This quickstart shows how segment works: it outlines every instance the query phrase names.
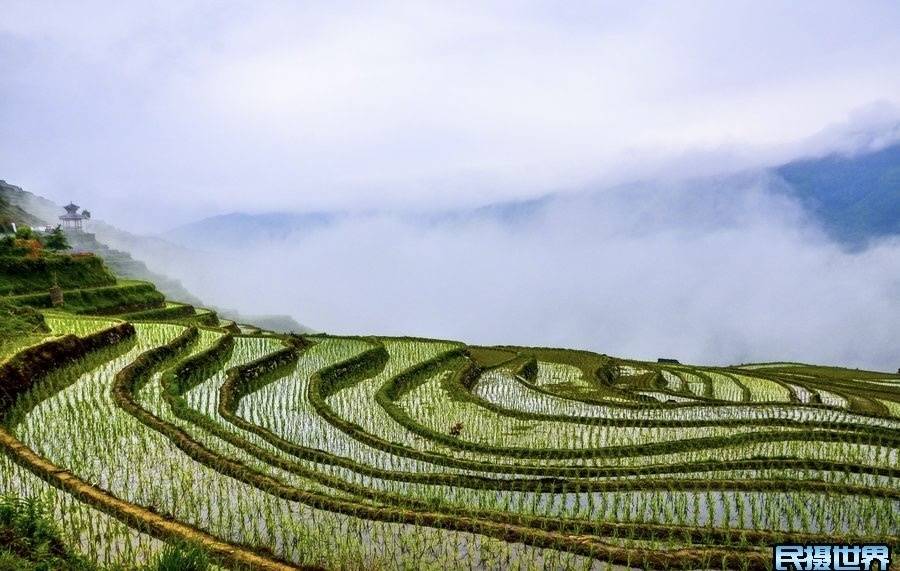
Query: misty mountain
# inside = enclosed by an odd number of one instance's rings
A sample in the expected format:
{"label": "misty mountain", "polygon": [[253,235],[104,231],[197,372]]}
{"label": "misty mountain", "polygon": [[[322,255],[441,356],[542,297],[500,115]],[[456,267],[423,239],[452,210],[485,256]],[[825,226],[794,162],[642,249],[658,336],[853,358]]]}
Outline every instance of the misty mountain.
{"label": "misty mountain", "polygon": [[[240,323],[252,324],[263,329],[286,332],[312,332],[313,330],[287,315],[277,314],[250,314],[237,308],[223,306],[203,296],[203,291],[198,290],[199,296],[185,288],[180,279],[170,277],[172,265],[166,262],[173,260],[192,260],[203,255],[196,249],[175,244],[157,237],[132,234],[98,220],[91,220],[89,229],[96,234],[82,233],[78,242],[93,240],[97,245],[89,250],[102,257],[117,275],[151,281],[169,298],[214,310],[222,317]],[[107,244],[116,248],[110,250]],[[183,279],[191,276],[177,276]],[[134,259],[132,255],[141,259]]]}
{"label": "misty mountain", "polygon": [[[863,247],[872,238],[900,234],[900,143],[875,152],[850,156],[837,154],[791,162],[754,175],[766,182],[772,190],[795,198],[823,227],[832,238],[851,248]],[[328,227],[346,216],[342,213],[313,212],[309,213],[234,213],[210,217],[177,228],[163,235],[165,239],[180,244],[210,250],[239,248],[258,241],[275,241],[291,237],[301,237],[316,230]],[[407,214],[419,224],[437,224],[490,219],[501,224],[515,224],[536,216],[560,195],[547,195],[536,199],[503,202],[471,209],[461,209],[422,214]],[[596,193],[596,200],[604,200],[602,193]],[[703,181],[707,187],[712,181]],[[718,186],[728,186],[719,181]]]}
{"label": "misty mountain", "polygon": [[876,152],[854,156],[830,155],[825,157],[791,162],[774,170],[788,184],[789,192],[817,217],[832,237],[851,246],[862,246],[870,239],[888,235],[900,235],[900,144],[896,144]]}
{"label": "misty mountain", "polygon": [[525,200],[511,201],[491,204],[472,209],[445,211],[430,215],[425,217],[426,221],[437,223],[449,223],[478,220],[492,220],[502,224],[516,224],[532,218],[541,212],[548,205],[556,199],[557,195],[545,195],[538,198]]}
{"label": "misty mountain", "polygon": [[[0,180],[0,230],[10,231],[13,225],[42,226],[47,225],[52,218],[47,215],[53,203],[6,182],[5,180]],[[61,207],[55,210],[61,212]]]}
{"label": "misty mountain", "polygon": [[290,213],[276,212],[255,214],[233,213],[209,217],[171,230],[161,235],[163,239],[178,244],[187,245],[200,250],[231,249],[238,248],[250,240],[254,241],[265,240],[280,240],[299,232],[306,232],[327,226],[339,218],[342,214],[321,212],[305,213]]}

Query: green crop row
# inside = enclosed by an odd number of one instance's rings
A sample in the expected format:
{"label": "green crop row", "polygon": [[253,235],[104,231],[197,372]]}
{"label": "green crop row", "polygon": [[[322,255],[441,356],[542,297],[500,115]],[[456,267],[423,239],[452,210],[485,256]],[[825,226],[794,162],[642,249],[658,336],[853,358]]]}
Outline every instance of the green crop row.
{"label": "green crop row", "polygon": [[[859,375],[787,365],[761,368],[703,368],[622,360],[586,351],[514,347],[471,347],[451,342],[415,338],[254,336],[190,325],[204,315],[174,305],[120,316],[134,324],[48,311],[47,324],[60,336],[23,351],[0,367],[6,426],[0,437],[5,453],[24,470],[70,494],[54,500],[56,508],[75,513],[78,500],[123,523],[94,529],[89,518],[63,515],[65,539],[95,559],[99,551],[79,545],[77,537],[105,537],[105,545],[126,545],[138,533],[170,542],[193,539],[224,566],[281,569],[326,565],[361,568],[495,568],[517,567],[589,568],[600,563],[629,567],[766,569],[771,563],[767,546],[776,542],[885,542],[900,547],[900,529],[891,516],[900,508],[899,420],[890,413],[895,396],[891,375]],[[0,486],[39,490],[18,472],[0,478]],[[161,548],[142,543],[145,561]],[[107,560],[122,562],[127,550]]]}
{"label": "green crop row", "polygon": [[0,256],[0,295],[11,295],[35,292],[45,292],[55,284],[64,289],[105,286],[116,284],[116,279],[104,265],[101,258],[89,255],[77,256],[51,254],[32,259],[20,256]]}
{"label": "green crop row", "polygon": [[[164,307],[165,298],[152,284],[145,282],[125,282],[120,284],[100,287],[69,290],[64,291],[64,304],[58,308],[75,313],[96,314],[114,314],[132,312]],[[9,302],[19,306],[27,306],[37,308],[49,308],[53,306],[49,293],[35,293],[8,297]]]}

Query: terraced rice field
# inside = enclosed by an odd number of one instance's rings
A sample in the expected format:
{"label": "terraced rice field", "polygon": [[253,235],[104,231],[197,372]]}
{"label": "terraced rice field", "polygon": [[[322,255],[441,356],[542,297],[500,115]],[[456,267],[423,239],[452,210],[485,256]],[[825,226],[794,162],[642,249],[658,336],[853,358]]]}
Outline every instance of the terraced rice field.
{"label": "terraced rice field", "polygon": [[[68,545],[100,563],[129,565],[149,560],[168,542],[187,539],[204,545],[224,567],[264,569],[604,569],[609,568],[768,569],[772,543],[886,542],[900,548],[900,375],[782,363],[716,368],[634,362],[583,351],[510,347],[482,348],[429,339],[313,336],[285,338],[177,323],[47,314],[53,334],[20,353],[3,364],[4,392],[0,492],[40,497],[51,504]],[[23,363],[47,365],[26,379],[14,376]],[[65,350],[68,358],[43,362]]]}

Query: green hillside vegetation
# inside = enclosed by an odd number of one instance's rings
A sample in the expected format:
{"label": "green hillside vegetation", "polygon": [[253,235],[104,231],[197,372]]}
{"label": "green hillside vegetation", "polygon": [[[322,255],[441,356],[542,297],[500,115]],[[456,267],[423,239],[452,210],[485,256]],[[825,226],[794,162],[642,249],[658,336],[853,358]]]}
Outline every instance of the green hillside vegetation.
{"label": "green hillside vegetation", "polygon": [[[96,314],[114,314],[143,311],[152,309],[163,308],[165,304],[165,298],[151,283],[132,280],[121,280],[109,286],[64,289],[64,303],[61,308],[75,313]],[[9,296],[5,299],[15,305],[39,308],[52,308],[51,294],[48,292]]]}
{"label": "green hillside vegetation", "polygon": [[[16,234],[0,237],[0,294],[5,305],[18,307],[49,308],[53,306],[52,288],[61,288],[63,302],[59,309],[84,314],[109,314],[130,312],[159,311],[166,308],[164,295],[157,291],[152,283],[133,280],[118,280],[104,264],[102,259],[91,254],[71,254],[63,252],[69,247],[67,236],[58,229],[46,234],[34,233],[29,227],[19,228]],[[194,314],[194,308],[189,306],[183,314]]]}
{"label": "green hillside vegetation", "polygon": [[[151,271],[143,262],[135,259],[127,252],[109,247],[101,241],[91,232],[66,232],[66,237],[73,251],[93,254],[102,259],[107,268],[121,278],[149,281],[169,297],[199,305],[200,300],[187,291],[178,281]],[[63,210],[61,206],[4,181],[0,179],[0,232],[11,233],[13,222],[19,227],[40,227],[48,225],[49,221],[54,221]],[[139,239],[127,233],[119,231],[99,221],[92,221],[92,225],[107,235],[122,238]]]}
{"label": "green hillside vegetation", "polygon": [[19,294],[49,289],[55,284],[65,289],[115,285],[116,279],[105,266],[100,258],[86,255],[83,256],[47,253],[39,258],[32,259],[19,255],[0,255],[0,295]]}
{"label": "green hillside vegetation", "polygon": [[8,234],[0,237],[0,295],[20,294],[49,289],[54,286],[65,288],[95,287],[116,284],[116,278],[105,266],[102,260],[89,254],[70,254],[65,252],[70,247],[66,236],[59,227],[48,233],[36,233],[28,227],[20,227],[15,234]]}

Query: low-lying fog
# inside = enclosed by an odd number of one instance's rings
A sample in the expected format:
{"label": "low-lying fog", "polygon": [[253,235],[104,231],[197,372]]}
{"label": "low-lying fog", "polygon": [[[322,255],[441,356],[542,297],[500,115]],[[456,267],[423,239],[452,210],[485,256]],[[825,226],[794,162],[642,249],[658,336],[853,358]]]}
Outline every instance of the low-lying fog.
{"label": "low-lying fog", "polygon": [[479,214],[436,220],[407,213],[382,213],[343,216],[326,226],[295,231],[283,239],[248,240],[240,247],[192,255],[167,251],[137,251],[152,267],[171,274],[209,303],[252,313],[287,313],[314,329],[337,333],[370,333],[454,338],[473,343],[580,347],[617,355],[648,359],[664,356],[690,362],[728,364],[752,361],[793,360],[889,370],[900,367],[900,239],[882,240],[859,252],[849,252],[829,240],[795,203],[777,191],[778,183],[761,176],[732,178],[714,183],[655,184],[550,200],[531,214],[509,218]]}

